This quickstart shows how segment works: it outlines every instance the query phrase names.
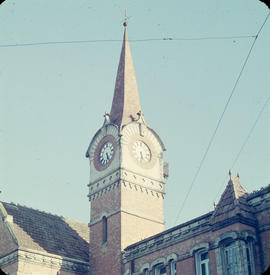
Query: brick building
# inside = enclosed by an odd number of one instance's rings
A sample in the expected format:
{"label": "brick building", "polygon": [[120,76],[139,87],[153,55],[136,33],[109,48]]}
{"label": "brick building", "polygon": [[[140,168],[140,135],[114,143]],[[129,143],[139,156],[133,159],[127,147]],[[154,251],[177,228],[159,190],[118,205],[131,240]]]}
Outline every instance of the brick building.
{"label": "brick building", "polygon": [[[261,274],[270,264],[270,185],[260,190],[249,194],[241,184],[239,174],[235,178],[230,172],[227,186],[214,210],[202,216],[164,231],[163,199],[165,194],[164,186],[168,173],[168,166],[163,160],[164,145],[160,137],[146,122],[141,107],[125,23],[125,29],[113,100],[110,114],[105,114],[104,123],[92,139],[86,153],[90,163],[89,200],[91,204],[90,223],[87,225],[21,206],[5,203],[0,203],[0,268],[11,274],[83,274],[102,275],[162,275],[166,274],[175,275],[253,275]],[[88,225],[90,229],[90,244],[89,240]]]}

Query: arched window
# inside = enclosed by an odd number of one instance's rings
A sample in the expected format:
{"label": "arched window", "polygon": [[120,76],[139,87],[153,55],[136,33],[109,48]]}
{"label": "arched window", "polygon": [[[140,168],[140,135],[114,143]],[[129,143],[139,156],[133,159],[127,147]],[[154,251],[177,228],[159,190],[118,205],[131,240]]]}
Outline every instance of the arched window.
{"label": "arched window", "polygon": [[232,242],[224,245],[224,255],[225,269],[226,275],[237,275],[238,273],[238,259],[236,242]]}
{"label": "arched window", "polygon": [[172,275],[176,275],[177,274],[176,269],[176,263],[172,258],[169,262],[170,273],[168,274]]}
{"label": "arched window", "polygon": [[103,243],[105,243],[107,242],[107,217],[103,216],[102,220],[102,224],[103,238],[102,237]]}
{"label": "arched window", "polygon": [[150,275],[150,272],[148,268],[146,268],[144,269],[142,274],[145,275]]}
{"label": "arched window", "polygon": [[157,264],[154,268],[154,275],[164,275],[168,274],[166,272],[166,266],[163,264]]}
{"label": "arched window", "polygon": [[200,251],[198,251],[195,256],[196,258],[196,274],[199,275],[208,275],[210,274],[209,269],[209,256],[208,251],[202,250]]}

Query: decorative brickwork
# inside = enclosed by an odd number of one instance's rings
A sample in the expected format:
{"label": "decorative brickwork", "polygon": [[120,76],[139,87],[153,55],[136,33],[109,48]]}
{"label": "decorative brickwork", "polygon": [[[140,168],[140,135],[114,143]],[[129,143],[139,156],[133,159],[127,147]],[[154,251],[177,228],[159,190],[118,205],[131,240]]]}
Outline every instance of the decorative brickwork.
{"label": "decorative brickwork", "polygon": [[[222,275],[227,274],[226,255],[227,251],[232,251],[235,255],[235,269],[238,275],[260,275],[270,264],[270,260],[268,251],[270,242],[270,217],[269,213],[270,207],[270,186],[259,191],[249,194],[245,192],[245,204],[254,215],[253,217],[259,217],[259,220],[251,219],[241,212],[235,217],[228,215],[223,216],[224,221],[220,220],[218,224],[223,226],[213,226],[214,211],[168,230],[154,236],[141,241],[126,248],[123,254],[123,262],[125,274],[142,274],[143,267],[149,267],[152,273],[157,262],[162,262],[169,269],[167,257],[173,253],[176,257],[177,274],[196,274],[200,275],[196,261],[196,253],[199,251],[208,251],[209,257],[209,269],[211,275]],[[130,262],[134,262],[136,272],[130,273]],[[229,182],[227,188],[224,192],[226,195],[231,186],[231,182]],[[219,203],[222,205],[223,194]],[[236,202],[235,207],[239,207]],[[167,274],[170,274],[168,270]]]}

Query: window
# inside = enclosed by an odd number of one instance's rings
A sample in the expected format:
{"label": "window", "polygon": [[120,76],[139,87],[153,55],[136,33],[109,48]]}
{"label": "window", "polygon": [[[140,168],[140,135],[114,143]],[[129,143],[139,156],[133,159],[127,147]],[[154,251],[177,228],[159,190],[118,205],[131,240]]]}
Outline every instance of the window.
{"label": "window", "polygon": [[176,275],[177,274],[176,271],[176,262],[173,260],[171,260],[169,261],[170,275]]}
{"label": "window", "polygon": [[254,254],[254,241],[256,241],[256,237],[255,233],[248,230],[245,230],[240,233],[235,231],[229,231],[222,234],[217,238],[215,242],[218,246],[218,249],[216,255],[216,259],[217,267],[222,271],[222,275],[237,275],[241,274],[250,275],[255,275]]}
{"label": "window", "polygon": [[131,263],[131,272],[134,273],[135,271],[135,267],[134,260],[132,260]]}
{"label": "window", "polygon": [[224,250],[224,254],[225,268],[226,275],[238,275],[238,266],[236,244],[235,242],[233,243],[231,243],[225,246]]}
{"label": "window", "polygon": [[196,255],[196,274],[199,275],[208,275],[210,274],[209,269],[209,256],[208,251],[202,250],[204,251],[199,251]]}
{"label": "window", "polygon": [[248,238],[246,244],[246,261],[245,259],[247,270],[247,275],[254,275],[255,273],[254,263],[253,248],[253,240],[250,238]]}
{"label": "window", "polygon": [[147,268],[144,269],[142,274],[145,275],[150,275],[149,269]]}
{"label": "window", "polygon": [[102,223],[103,237],[103,243],[106,243],[107,241],[107,218],[104,216],[102,219]]}
{"label": "window", "polygon": [[168,274],[166,272],[166,267],[162,264],[158,264],[159,265],[156,265],[154,270],[154,272],[155,270],[154,275],[164,275]]}
{"label": "window", "polygon": [[249,248],[246,248],[247,261],[248,271],[248,275],[251,275],[252,274],[251,267],[250,253]]}

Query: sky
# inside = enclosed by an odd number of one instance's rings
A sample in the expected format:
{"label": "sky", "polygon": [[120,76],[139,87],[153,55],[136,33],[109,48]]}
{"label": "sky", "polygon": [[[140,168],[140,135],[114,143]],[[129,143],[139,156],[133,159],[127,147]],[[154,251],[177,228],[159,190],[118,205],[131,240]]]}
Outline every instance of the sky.
{"label": "sky", "polygon": [[[166,229],[213,210],[213,203],[218,201],[229,179],[228,172],[231,167],[234,177],[239,171],[241,183],[250,193],[270,184],[270,103],[261,111],[270,94],[270,19],[267,20],[256,41],[206,156],[202,161],[208,145],[250,50],[255,36],[269,13],[268,8],[258,0],[153,1],[132,1],[62,0],[54,1],[32,0],[6,0],[0,7],[0,191],[0,200],[19,204],[89,223],[89,206],[87,185],[89,181],[89,164],[84,155],[96,131],[102,126],[105,112],[110,111],[123,34],[123,10],[127,10],[129,20],[128,31],[142,108],[148,124],[159,134],[167,149],[163,157],[169,164],[169,177],[165,185],[166,194],[164,202]],[[88,43],[68,43],[16,46],[11,45],[46,42],[77,41],[96,40]],[[234,162],[243,144],[245,144],[236,162]],[[253,126],[260,112],[258,122]],[[189,38],[202,38],[195,41]]]}

